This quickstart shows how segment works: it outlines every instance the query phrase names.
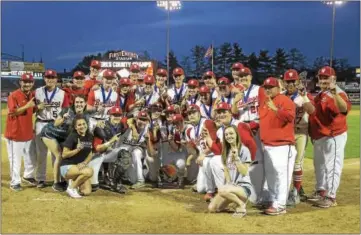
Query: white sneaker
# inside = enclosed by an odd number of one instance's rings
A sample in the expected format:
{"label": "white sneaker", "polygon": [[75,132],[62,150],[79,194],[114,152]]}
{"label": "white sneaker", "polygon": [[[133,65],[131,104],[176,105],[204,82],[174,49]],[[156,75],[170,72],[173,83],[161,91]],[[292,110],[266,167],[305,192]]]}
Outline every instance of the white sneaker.
{"label": "white sneaker", "polygon": [[82,197],[78,192],[76,189],[72,188],[70,188],[68,187],[66,191],[69,195],[70,197],[75,198],[80,198]]}

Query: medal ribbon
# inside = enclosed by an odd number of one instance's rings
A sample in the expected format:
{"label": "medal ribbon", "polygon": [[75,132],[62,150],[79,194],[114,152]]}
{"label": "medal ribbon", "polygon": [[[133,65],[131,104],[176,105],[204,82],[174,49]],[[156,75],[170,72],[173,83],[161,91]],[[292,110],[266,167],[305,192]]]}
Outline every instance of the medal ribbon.
{"label": "medal ribbon", "polygon": [[101,87],[102,96],[103,100],[103,104],[106,104],[110,98],[112,93],[112,92],[111,88],[110,90],[107,97],[105,97],[105,92],[104,87]]}
{"label": "medal ribbon", "polygon": [[207,109],[203,103],[202,106],[204,110],[205,111],[208,118],[210,119],[211,117],[212,106],[211,104],[208,110]]}
{"label": "medal ribbon", "polygon": [[178,94],[176,87],[174,87],[175,95],[175,99],[176,99],[175,103],[177,103],[180,99],[183,91],[184,85],[183,83],[180,89],[180,91]]}
{"label": "medal ribbon", "polygon": [[51,94],[50,97],[50,98],[49,100],[48,93],[48,92],[46,88],[44,88],[45,97],[46,97],[47,104],[51,104],[52,101],[54,97],[57,90],[56,86],[55,88]]}
{"label": "medal ribbon", "polygon": [[243,99],[243,103],[247,103],[251,90],[252,90],[253,84],[251,84],[251,85],[247,91],[247,92]]}

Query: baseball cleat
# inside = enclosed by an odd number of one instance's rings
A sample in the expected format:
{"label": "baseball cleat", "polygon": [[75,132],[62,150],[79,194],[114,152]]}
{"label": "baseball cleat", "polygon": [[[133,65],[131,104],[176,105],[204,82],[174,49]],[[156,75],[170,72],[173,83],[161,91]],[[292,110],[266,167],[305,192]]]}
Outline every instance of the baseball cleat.
{"label": "baseball cleat", "polygon": [[335,199],[330,198],[326,196],[319,200],[315,202],[314,206],[316,206],[322,208],[326,208],[333,207],[337,206],[337,203]]}
{"label": "baseball cleat", "polygon": [[286,209],[282,208],[281,208],[270,207],[264,211],[265,214],[270,215],[279,215],[284,214],[286,213]]}
{"label": "baseball cleat", "polygon": [[29,184],[33,186],[36,186],[37,184],[36,180],[33,178],[27,178],[23,177],[22,180]]}
{"label": "baseball cleat", "polygon": [[70,188],[68,187],[66,191],[70,197],[75,198],[80,198],[82,197],[78,192],[76,189],[72,188]]}
{"label": "baseball cleat", "polygon": [[10,189],[17,192],[22,191],[22,189],[20,185],[21,184],[16,184],[18,185],[12,185],[11,184]]}
{"label": "baseball cleat", "polygon": [[314,202],[319,200],[322,199],[324,192],[322,191],[317,191],[313,193],[313,194],[308,197],[307,198],[308,201]]}
{"label": "baseball cleat", "polygon": [[289,192],[289,196],[287,202],[287,206],[289,206],[293,207],[300,203],[300,197],[298,193],[296,188],[294,188]]}
{"label": "baseball cleat", "polygon": [[37,184],[37,188],[45,188],[46,186],[45,181],[39,181]]}
{"label": "baseball cleat", "polygon": [[60,183],[55,183],[52,185],[52,189],[55,191],[60,192],[64,192],[65,190],[64,191],[64,186]]}

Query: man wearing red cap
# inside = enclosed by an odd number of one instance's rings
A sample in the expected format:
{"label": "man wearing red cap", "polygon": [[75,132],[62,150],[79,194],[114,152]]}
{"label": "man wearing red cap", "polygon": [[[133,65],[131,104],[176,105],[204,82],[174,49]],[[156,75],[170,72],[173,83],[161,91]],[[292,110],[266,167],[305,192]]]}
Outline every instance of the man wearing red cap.
{"label": "man wearing red cap", "polygon": [[[126,123],[126,118],[122,118],[122,110],[118,106],[113,106],[108,112],[109,116],[109,120],[105,121],[105,124],[103,128],[97,127],[94,130],[94,140],[93,145],[96,152],[88,166],[95,170],[91,179],[92,189],[95,192],[99,187],[98,174],[102,164],[104,161],[104,172],[107,174],[103,177],[109,180],[108,164],[107,163],[111,162],[115,162],[120,153],[120,149],[119,136],[126,132],[128,127]],[[120,182],[116,182],[119,184],[111,186],[115,187],[111,189],[123,194],[127,190]]]}
{"label": "man wearing red cap", "polygon": [[213,102],[212,102],[210,89],[206,86],[202,86],[199,90],[200,98],[200,110],[201,116],[207,119],[213,119],[214,115]]}
{"label": "man wearing red cap", "polygon": [[210,89],[211,93],[211,95],[212,101],[218,98],[218,93],[216,89],[217,85],[216,78],[215,74],[211,71],[208,71],[204,73],[202,79],[203,77],[204,84]]}
{"label": "man wearing red cap", "polygon": [[151,75],[146,75],[144,79],[145,86],[144,89],[144,95],[142,98],[144,102],[143,107],[146,108],[150,108],[150,106],[158,101],[160,97],[158,93],[156,92],[154,92],[154,88],[155,80],[153,76]]}
{"label": "man wearing red cap", "polygon": [[199,82],[195,79],[190,79],[187,84],[187,91],[183,100],[182,99],[181,108],[182,112],[186,112],[186,109],[192,104],[196,104],[199,106],[200,104],[198,92]]}
{"label": "man wearing red cap", "polygon": [[296,70],[290,69],[285,72],[283,77],[286,90],[285,95],[289,97],[296,105],[295,135],[296,139],[296,146],[297,154],[294,167],[293,178],[293,184],[294,188],[290,192],[288,200],[287,205],[297,205],[300,201],[300,197],[305,200],[305,195],[301,185],[302,181],[302,177],[303,161],[307,144],[308,134],[309,118],[309,114],[313,113],[315,109],[313,102],[313,96],[306,92],[304,87],[302,83],[303,82],[299,80],[299,76]]}
{"label": "man wearing red cap", "polygon": [[232,73],[232,77],[234,81],[232,84],[233,85],[241,84],[240,80],[240,76],[241,70],[242,68],[243,70],[244,66],[242,63],[238,62],[237,62],[233,64],[231,68]]}
{"label": "man wearing red cap", "polygon": [[56,87],[57,83],[57,75],[56,71],[50,69],[45,72],[44,77],[45,83],[46,85],[35,90],[35,98],[37,105],[36,119],[35,128],[35,142],[37,157],[37,170],[36,177],[38,181],[37,187],[41,188],[45,188],[46,168],[47,154],[48,150],[46,146],[43,142],[41,138],[41,134],[42,130],[48,123],[53,122],[59,115],[62,109],[69,107],[68,97],[64,91]]}
{"label": "man wearing red cap", "polygon": [[159,68],[156,73],[156,83],[154,87],[154,91],[158,93],[160,96],[167,92],[167,88],[168,90],[166,83],[168,75],[168,74],[166,70],[167,69]]}
{"label": "man wearing red cap", "polygon": [[194,146],[198,149],[199,155],[197,156],[196,163],[200,166],[197,179],[197,192],[202,193],[206,193],[204,200],[209,201],[214,197],[216,185],[211,173],[210,161],[213,156],[221,154],[221,144],[216,134],[217,130],[216,125],[213,120],[208,120],[202,117],[201,118],[200,110],[199,106],[195,105],[191,105],[188,110],[188,119],[192,126],[186,134],[187,140],[188,142],[192,142]]}
{"label": "man wearing red cap", "polygon": [[84,86],[85,76],[83,72],[81,71],[75,71],[73,75],[73,83],[68,84],[63,90],[65,91],[68,97],[69,103],[69,105],[72,105],[74,101],[75,96],[78,95],[84,95],[86,98],[89,92],[89,89],[85,89]]}
{"label": "man wearing red cap", "polygon": [[104,121],[109,118],[108,111],[114,106],[119,106],[118,102],[119,102],[118,94],[112,90],[112,84],[115,78],[115,73],[111,70],[105,70],[103,73],[103,83],[100,89],[90,91],[87,102],[87,111],[92,113],[91,117],[89,121],[89,129],[92,133],[97,122],[98,121],[102,120]]}
{"label": "man wearing red cap", "polygon": [[171,104],[176,104],[180,105],[182,101],[182,100],[185,95],[187,91],[187,84],[186,84],[183,82],[185,78],[184,70],[181,68],[175,68],[173,71],[173,78],[175,82],[174,86],[173,87],[168,89],[167,93],[168,97],[165,99],[166,98],[164,96],[162,97],[168,105]]}
{"label": "man wearing red cap", "polygon": [[94,86],[97,87],[98,87],[99,84],[101,84],[101,81],[98,80],[99,72],[100,74],[101,65],[100,61],[96,60],[92,60],[90,66],[90,74],[85,77],[84,88],[89,90],[93,88]]}
{"label": "man wearing red cap", "polygon": [[135,92],[136,98],[137,100],[143,97],[144,93],[144,79],[141,73],[139,72],[141,72],[140,68],[138,64],[132,64],[130,67],[130,76],[129,76],[132,83],[132,90],[136,91]]}
{"label": "man wearing red cap", "polygon": [[296,154],[294,128],[295,114],[296,116],[295,104],[286,96],[280,93],[280,88],[277,78],[270,77],[265,80],[263,85],[266,92],[266,96],[260,100],[260,105],[259,109],[260,115],[260,135],[264,148],[264,166],[265,178],[267,182],[269,193],[270,204],[264,212],[270,215],[277,215],[286,213],[286,205],[289,188],[291,184],[292,176]]}
{"label": "man wearing red cap", "polygon": [[342,169],[344,158],[344,151],[347,139],[347,115],[351,108],[351,104],[345,92],[336,85],[336,74],[333,68],[328,66],[321,68],[318,72],[318,77],[321,90],[319,94],[314,98],[316,110],[310,117],[310,135],[314,144],[314,164],[316,177],[315,194],[308,199],[314,201],[316,206],[324,208],[332,207],[337,205],[336,198],[336,193],[340,183],[340,177],[342,173]]}
{"label": "man wearing red cap", "polygon": [[128,78],[120,78],[119,83],[119,101],[120,107],[122,110],[125,116],[132,111],[135,106],[134,105],[136,102],[135,96],[135,92],[132,90],[131,89],[131,80]]}
{"label": "man wearing red cap", "polygon": [[33,133],[33,121],[32,123],[33,108],[35,107],[34,96],[32,89],[34,82],[33,76],[30,74],[23,74],[20,79],[20,88],[10,93],[7,104],[8,108],[8,111],[5,129],[5,135],[8,155],[10,166],[10,189],[17,191],[21,191],[21,160],[24,155],[24,173],[23,180],[32,185],[36,185],[36,182],[34,178],[34,172],[35,162],[32,158],[33,153],[30,148],[31,142],[34,136]]}
{"label": "man wearing red cap", "polygon": [[230,82],[228,78],[224,77],[222,77],[217,81],[218,89],[218,93],[217,103],[221,102],[225,102],[230,105],[234,104],[233,103],[233,100],[235,96],[235,95],[231,90]]}

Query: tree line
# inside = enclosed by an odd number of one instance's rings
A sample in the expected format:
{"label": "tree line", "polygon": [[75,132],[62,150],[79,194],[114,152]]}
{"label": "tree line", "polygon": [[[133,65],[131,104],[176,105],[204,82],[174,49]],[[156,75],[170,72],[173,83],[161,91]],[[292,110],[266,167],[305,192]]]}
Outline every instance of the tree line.
{"label": "tree line", "polygon": [[[271,76],[280,77],[288,68],[293,68],[300,72],[305,71],[312,75],[316,73],[319,68],[329,64],[329,58],[320,56],[315,59],[312,64],[307,64],[307,59],[298,48],[293,48],[287,51],[283,48],[276,49],[275,53],[271,54],[269,50],[262,50],[248,54],[245,53],[238,43],[231,43],[227,42],[213,48],[213,57],[214,73],[219,77],[224,76],[231,77],[231,67],[233,63],[240,62],[251,69],[256,83],[262,83],[265,78]],[[190,50],[190,54],[179,59],[172,49],[169,54],[169,63],[170,71],[177,67],[182,67],[186,73],[187,77],[200,78],[204,72],[212,69],[212,57],[204,58],[208,47],[197,45]],[[347,59],[341,58],[334,58],[333,62],[333,66],[337,72],[339,82],[346,78],[352,78],[354,72]],[[110,50],[102,54],[92,55],[86,56],[74,67],[73,71],[77,70],[81,70],[87,74],[89,71],[89,67],[91,59],[104,59],[108,58],[109,53],[115,52],[120,50]],[[148,60],[152,59],[150,54],[146,51],[139,54],[139,59],[144,60]],[[158,61],[158,67],[166,68],[167,63],[166,58],[162,61]]]}

